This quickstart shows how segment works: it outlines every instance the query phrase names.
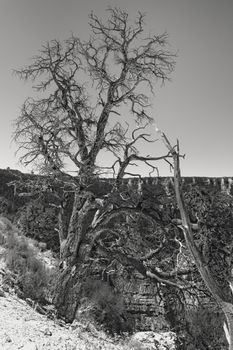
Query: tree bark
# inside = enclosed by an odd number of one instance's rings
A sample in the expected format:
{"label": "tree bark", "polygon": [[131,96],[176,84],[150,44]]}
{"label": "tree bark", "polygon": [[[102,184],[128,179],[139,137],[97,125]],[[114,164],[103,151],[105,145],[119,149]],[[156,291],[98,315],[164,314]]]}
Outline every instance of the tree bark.
{"label": "tree bark", "polygon": [[88,223],[91,219],[93,215],[93,208],[91,194],[82,195],[77,191],[74,196],[72,212],[69,223],[67,237],[65,237],[61,243],[60,258],[60,266],[62,270],[58,279],[55,290],[53,301],[56,307],[59,316],[64,317],[69,322],[73,321],[78,306],[80,302],[82,285],[89,273],[89,253],[88,246],[85,241],[85,238],[87,233]]}
{"label": "tree bark", "polygon": [[226,323],[224,323],[224,326],[223,326],[227,341],[228,341],[229,346],[229,350],[233,350],[233,304],[231,303],[224,302],[221,307],[224,313],[226,319]]}

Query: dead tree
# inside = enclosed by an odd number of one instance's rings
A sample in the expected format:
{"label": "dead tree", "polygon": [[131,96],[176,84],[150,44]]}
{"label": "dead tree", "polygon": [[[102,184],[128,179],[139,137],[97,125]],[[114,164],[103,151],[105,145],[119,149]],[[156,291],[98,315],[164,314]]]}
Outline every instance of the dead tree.
{"label": "dead tree", "polygon": [[[141,142],[153,142],[148,131],[152,120],[148,114],[150,97],[157,82],[163,83],[169,80],[175,64],[175,55],[167,50],[167,34],[149,36],[145,36],[144,14],[139,13],[135,21],[131,23],[127,13],[117,8],[109,9],[109,18],[104,22],[93,14],[90,15],[91,38],[85,42],[74,35],[63,43],[54,40],[45,44],[37,56],[33,58],[31,64],[15,72],[24,81],[32,81],[37,94],[41,94],[41,99],[29,98],[24,103],[20,115],[16,120],[14,138],[22,153],[21,160],[24,165],[34,164],[40,172],[56,179],[61,179],[66,185],[67,191],[72,193],[73,199],[72,211],[68,224],[64,225],[64,212],[61,204],[59,232],[61,252],[61,275],[56,289],[55,302],[61,315],[65,315],[68,320],[73,320],[78,303],[79,281],[82,276],[80,269],[89,266],[91,247],[102,237],[106,226],[110,221],[123,215],[141,212],[135,205],[128,206],[123,193],[119,204],[119,198],[123,176],[134,175],[131,167],[141,163],[146,164],[151,173],[156,170],[156,161],[171,158],[171,150],[161,156],[153,156],[140,154],[137,145]],[[93,191],[93,183],[99,178],[107,173],[113,176],[111,193],[105,198],[98,198]],[[145,275],[148,275],[148,269],[131,259]],[[110,159],[111,164],[101,164],[99,159]],[[118,196],[118,206],[113,203]],[[102,245],[101,249],[107,251]]]}
{"label": "dead tree", "polygon": [[229,350],[233,350],[233,307],[232,286],[232,282],[228,280],[228,290],[225,290],[217,281],[210,269],[204,255],[197,245],[194,238],[193,229],[188,213],[183,194],[181,183],[180,158],[179,142],[173,147],[165,134],[158,129],[156,129],[168,151],[172,154],[173,160],[173,164],[171,164],[174,169],[174,186],[178,208],[179,208],[181,219],[181,224],[180,226],[183,232],[187,248],[190,254],[194,260],[200,274],[206,286],[218,305],[220,307],[226,318],[227,323],[224,323],[224,329],[229,346]]}

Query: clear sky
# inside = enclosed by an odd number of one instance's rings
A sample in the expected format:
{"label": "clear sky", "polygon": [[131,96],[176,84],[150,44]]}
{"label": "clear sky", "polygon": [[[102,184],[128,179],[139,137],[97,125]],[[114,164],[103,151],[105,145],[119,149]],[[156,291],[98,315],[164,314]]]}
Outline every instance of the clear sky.
{"label": "clear sky", "polygon": [[[186,160],[182,162],[182,176],[233,176],[233,31],[233,0],[94,0],[0,0],[0,43],[1,47],[0,64],[0,99],[1,103],[0,116],[0,168],[12,167],[27,171],[17,164],[18,160],[15,154],[15,145],[10,143],[13,130],[12,123],[19,113],[20,107],[27,96],[32,95],[30,86],[17,79],[12,73],[12,69],[19,68],[29,63],[29,59],[37,53],[43,43],[51,39],[66,39],[72,32],[84,39],[88,34],[88,15],[92,10],[99,16],[105,16],[105,9],[109,6],[116,6],[126,10],[134,17],[137,11],[146,12],[147,32],[156,33],[168,32],[171,49],[178,52],[176,69],[172,77],[172,81],[161,88],[158,85],[153,103],[153,113],[159,127],[173,140],[179,138],[182,151],[186,154]],[[156,148],[154,153],[157,155],[161,150]]]}

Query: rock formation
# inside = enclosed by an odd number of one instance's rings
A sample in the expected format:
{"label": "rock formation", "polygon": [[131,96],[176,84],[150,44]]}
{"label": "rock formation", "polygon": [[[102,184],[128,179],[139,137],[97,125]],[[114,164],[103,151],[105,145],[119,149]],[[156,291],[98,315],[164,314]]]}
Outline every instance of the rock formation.
{"label": "rock formation", "polygon": [[[17,196],[13,181],[21,180],[22,182],[30,180],[36,182],[39,176],[32,174],[23,174],[16,170],[6,169],[0,171],[0,214],[8,216],[13,221],[24,230],[25,234],[37,239],[47,244],[48,248],[58,251],[59,247],[59,243],[56,228],[57,224],[56,209],[48,204],[29,196]],[[156,284],[152,284],[146,280],[138,273],[133,272],[128,277],[120,278],[119,272],[116,279],[118,286],[125,298],[128,313],[134,317],[137,329],[144,330],[164,329],[168,328],[168,324],[165,318],[164,311],[164,305],[158,297]],[[173,181],[172,177],[153,177],[140,179],[134,178],[128,178],[124,180],[124,186],[130,190],[136,191],[141,197],[145,206],[148,201],[153,202],[153,196],[166,196],[169,198],[173,193]],[[184,191],[188,191],[194,188],[209,192],[223,192],[229,195],[233,195],[233,178],[224,177],[220,178],[188,177],[183,179],[183,185]],[[111,179],[100,179],[94,186],[94,190],[100,197],[107,193],[111,187]]]}

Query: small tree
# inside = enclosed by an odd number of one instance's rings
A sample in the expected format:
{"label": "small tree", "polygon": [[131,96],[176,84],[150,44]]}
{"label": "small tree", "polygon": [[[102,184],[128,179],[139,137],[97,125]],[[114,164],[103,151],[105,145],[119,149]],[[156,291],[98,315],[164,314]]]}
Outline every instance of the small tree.
{"label": "small tree", "polygon": [[[134,165],[141,162],[147,165],[152,173],[156,168],[156,161],[171,157],[171,150],[166,154],[158,157],[140,154],[136,146],[141,142],[152,142],[146,127],[153,121],[148,114],[150,92],[153,93],[155,83],[163,83],[168,80],[174,68],[175,55],[167,50],[167,34],[148,36],[144,35],[145,27],[143,14],[139,13],[134,22],[130,23],[127,13],[117,8],[109,9],[109,18],[105,23],[93,14],[90,15],[90,26],[92,34],[87,42],[82,41],[74,35],[63,43],[54,40],[44,45],[38,55],[33,58],[32,64],[15,72],[21,79],[35,83],[34,90],[42,95],[39,99],[29,98],[24,102],[21,113],[16,122],[14,138],[23,154],[21,160],[24,165],[35,164],[41,172],[63,182],[63,193],[54,193],[59,199],[59,231],[62,272],[57,286],[55,300],[60,314],[66,315],[69,320],[73,319],[78,301],[78,281],[83,275],[79,269],[89,266],[91,252],[95,244],[111,233],[110,227],[113,219],[138,213],[149,220],[155,219],[139,208],[136,200],[129,205],[123,193],[122,180],[125,175],[134,175],[130,169]],[[98,199],[92,185],[107,172],[112,174],[113,178],[110,194]],[[132,259],[127,259],[145,275],[152,277],[154,273],[147,274],[145,266]],[[67,193],[72,195],[72,210],[67,221],[66,209]],[[101,165],[101,157],[111,158],[111,165]],[[109,251],[102,243],[101,248],[107,255]],[[162,280],[162,275],[154,277]],[[73,175],[67,170],[72,168]]]}

